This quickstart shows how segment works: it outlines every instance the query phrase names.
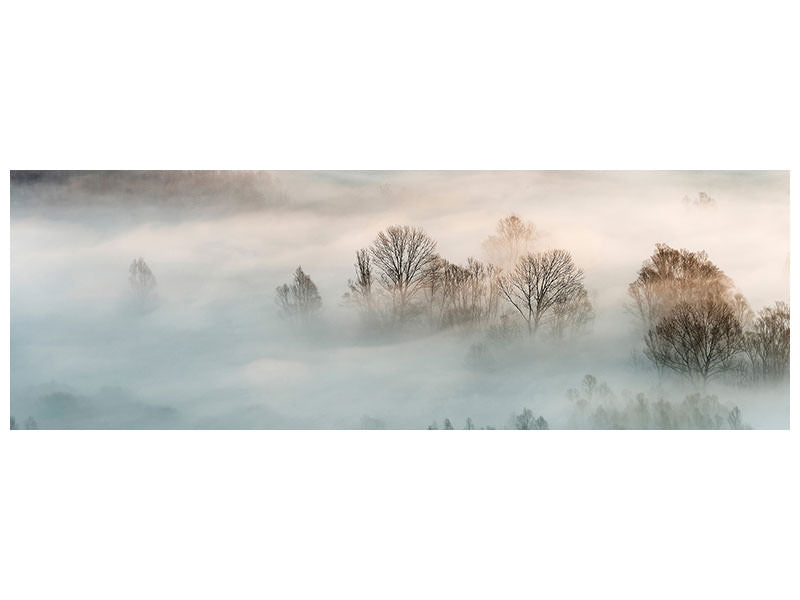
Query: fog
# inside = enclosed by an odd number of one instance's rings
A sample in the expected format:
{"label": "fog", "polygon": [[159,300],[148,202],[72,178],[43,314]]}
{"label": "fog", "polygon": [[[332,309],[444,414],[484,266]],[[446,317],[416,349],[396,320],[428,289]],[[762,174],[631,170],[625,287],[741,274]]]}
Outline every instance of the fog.
{"label": "fog", "polygon": [[[13,173],[11,181],[11,412],[19,423],[34,418],[39,428],[424,428],[447,419],[461,429],[469,416],[477,427],[513,428],[512,418],[527,407],[555,428],[594,426],[577,420],[575,394],[587,373],[608,384],[619,406],[639,392],[678,403],[691,393],[714,394],[727,409],[737,405],[752,428],[786,428],[789,424],[789,384],[747,385],[720,377],[702,388],[648,366],[632,316],[626,310],[628,286],[658,242],[693,251],[703,250],[733,281],[755,311],[789,298],[789,176],[782,172],[71,172]],[[365,331],[357,310],[343,302],[357,249],[369,246],[378,232],[392,225],[420,226],[437,242],[437,253],[453,262],[485,258],[482,244],[502,218],[514,213],[534,223],[540,234],[535,249],[567,249],[583,272],[596,317],[582,334],[568,339],[524,338],[504,346],[492,345],[479,362],[470,358],[471,345],[486,342],[486,331],[412,328],[389,333]],[[280,317],[275,300],[276,287],[289,281],[298,265],[315,281],[322,299],[322,309],[314,322],[299,324]],[[142,256],[158,281],[152,302],[144,311],[132,296],[127,269]],[[713,198],[713,207],[696,202],[701,192]]]}

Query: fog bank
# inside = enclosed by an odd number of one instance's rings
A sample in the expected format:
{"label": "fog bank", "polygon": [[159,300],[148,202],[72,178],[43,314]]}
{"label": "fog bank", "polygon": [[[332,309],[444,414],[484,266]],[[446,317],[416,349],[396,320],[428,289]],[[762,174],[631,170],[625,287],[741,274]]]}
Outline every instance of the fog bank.
{"label": "fog bank", "polygon": [[[15,172],[11,179],[11,412],[20,423],[32,417],[40,428],[423,428],[448,419],[460,429],[469,417],[477,426],[508,427],[525,407],[544,417],[552,428],[578,426],[569,388],[579,389],[587,373],[608,384],[620,406],[625,392],[680,402],[698,390],[678,378],[658,374],[641,355],[641,340],[626,309],[628,285],[657,243],[705,252],[733,281],[755,311],[789,297],[789,223],[788,172],[410,172]],[[396,223],[421,227],[436,241],[438,254],[459,264],[471,256],[483,259],[482,242],[493,233],[498,220],[513,213],[533,222],[540,233],[535,249],[566,248],[583,271],[596,318],[579,337],[562,340],[537,339],[492,346],[483,331],[438,330],[391,333],[365,331],[356,310],[343,302],[357,249],[367,247],[378,232]],[[788,385],[746,387],[730,381],[716,381],[701,390],[729,407],[740,406],[747,424],[755,428],[788,428]],[[315,281],[323,307],[312,324],[297,325],[279,316],[274,288],[289,281],[298,265]],[[157,280],[153,302],[144,309],[131,296],[127,267],[142,256]],[[487,353],[476,363],[469,351],[474,344],[487,344]],[[715,200],[710,207],[697,202],[701,192]]]}

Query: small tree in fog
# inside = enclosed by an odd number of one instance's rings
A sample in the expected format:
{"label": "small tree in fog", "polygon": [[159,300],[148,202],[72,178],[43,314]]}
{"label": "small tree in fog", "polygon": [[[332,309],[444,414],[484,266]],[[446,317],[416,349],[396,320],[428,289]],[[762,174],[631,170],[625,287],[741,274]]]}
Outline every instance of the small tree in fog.
{"label": "small tree in fog", "polygon": [[465,430],[474,430],[475,428],[474,424],[471,418],[472,417],[467,417],[465,425]]}
{"label": "small tree in fog", "polygon": [[736,318],[743,330],[752,327],[755,317],[755,316],[748,302],[741,293],[736,293],[729,302]]}
{"label": "small tree in fog", "polygon": [[276,301],[282,314],[288,318],[306,319],[314,315],[320,310],[322,302],[316,286],[308,275],[299,266],[296,270],[292,284],[284,284],[276,288]]}
{"label": "small tree in fog", "polygon": [[157,284],[157,280],[149,267],[142,257],[133,260],[129,268],[129,282],[134,295],[141,304],[152,300]]}
{"label": "small tree in fog", "polygon": [[15,430],[18,428],[15,417],[12,414],[10,417],[10,428],[11,430]]}
{"label": "small tree in fog", "polygon": [[443,425],[443,429],[448,430],[454,430],[452,423],[449,418],[446,418]]}
{"label": "small tree in fog", "polygon": [[537,332],[543,321],[547,318],[553,317],[570,306],[582,309],[588,302],[587,294],[583,284],[583,273],[575,264],[570,254],[563,250],[552,250],[547,252],[524,255],[518,262],[514,270],[499,279],[498,286],[502,295],[518,312],[526,323],[530,334]]}
{"label": "small tree in fog", "polygon": [[32,417],[28,417],[25,422],[24,425],[24,429],[29,430],[37,430],[38,428],[38,424],[36,420]]}
{"label": "small tree in fog", "polygon": [[594,311],[587,291],[584,289],[560,302],[557,302],[553,307],[551,329],[554,334],[559,337],[563,337],[568,334],[583,331],[594,317]]}
{"label": "small tree in fog", "polygon": [[729,413],[727,418],[730,429],[737,430],[743,429],[745,428],[742,422],[741,410],[736,405]]}
{"label": "small tree in fog", "polygon": [[348,280],[348,284],[349,292],[345,294],[345,300],[352,301],[361,308],[366,311],[370,312],[374,309],[373,292],[373,288],[374,278],[372,270],[371,259],[369,253],[366,249],[361,249],[356,252],[355,273],[355,279]]}
{"label": "small tree in fog", "polygon": [[513,421],[514,428],[520,430],[544,430],[549,429],[549,425],[545,419],[541,416],[535,418],[531,410],[527,408],[524,408],[521,414],[514,416]]}
{"label": "small tree in fog", "polygon": [[534,417],[531,409],[525,408],[522,413],[514,417],[514,425],[516,429],[521,430],[527,430],[532,428],[534,421]]}
{"label": "small tree in fog", "polygon": [[529,221],[525,221],[513,214],[500,220],[497,225],[495,235],[491,235],[483,244],[483,248],[490,263],[506,268],[512,268],[521,256],[531,251],[538,236],[535,226]]}
{"label": "small tree in fog", "polygon": [[677,305],[649,331],[645,339],[646,347],[645,355],[659,367],[666,367],[691,379],[700,379],[705,382],[710,378],[732,368],[734,357],[742,350],[742,329],[730,305],[710,298],[699,303],[684,302]]}
{"label": "small tree in fog", "polygon": [[548,422],[541,416],[540,416],[534,421],[534,425],[533,429],[538,430],[548,430],[549,426]]}
{"label": "small tree in fog", "polygon": [[790,319],[789,308],[784,302],[777,302],[774,307],[768,307],[759,312],[758,318],[754,320],[750,328],[746,333],[744,339],[744,348],[750,362],[753,379],[782,379],[789,371],[790,333]]}

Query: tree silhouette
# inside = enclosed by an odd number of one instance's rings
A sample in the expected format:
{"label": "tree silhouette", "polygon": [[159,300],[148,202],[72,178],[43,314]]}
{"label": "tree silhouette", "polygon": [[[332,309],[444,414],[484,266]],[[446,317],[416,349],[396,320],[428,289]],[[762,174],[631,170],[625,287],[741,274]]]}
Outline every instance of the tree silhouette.
{"label": "tree silhouette", "polygon": [[588,300],[583,283],[583,272],[577,268],[570,254],[563,250],[553,250],[546,252],[524,255],[518,262],[513,271],[499,278],[498,288],[505,298],[518,312],[526,323],[530,334],[536,333],[544,319],[571,305],[581,307],[586,306]]}
{"label": "tree silhouette", "polygon": [[526,407],[522,412],[522,413],[513,417],[513,425],[515,429],[522,430],[544,430],[549,429],[549,425],[545,419],[541,416],[534,418],[532,411]]}
{"label": "tree silhouette", "polygon": [[731,368],[733,358],[742,350],[742,329],[730,305],[724,302],[712,299],[694,303],[684,302],[677,305],[649,331],[645,339],[646,347],[645,355],[659,366],[668,368],[692,380],[700,378],[703,382],[716,375]]}
{"label": "tree silhouette", "polygon": [[429,274],[428,267],[438,258],[435,252],[437,243],[421,229],[408,226],[392,226],[380,232],[369,248],[370,263],[377,271],[379,276],[378,281],[388,293],[392,302],[392,315],[394,319],[409,317],[412,301],[425,283]]}
{"label": "tree silhouette", "polygon": [[496,234],[488,237],[483,244],[483,249],[490,263],[506,268],[512,268],[521,256],[532,251],[533,245],[538,238],[538,233],[532,222],[522,220],[518,215],[513,214],[500,220],[496,228]]}
{"label": "tree silhouette", "polygon": [[785,376],[789,370],[790,336],[790,319],[789,308],[784,302],[776,302],[775,307],[768,307],[759,312],[758,318],[754,320],[744,339],[744,348],[750,362],[753,379],[779,379]]}
{"label": "tree silhouette", "polygon": [[[145,308],[154,301],[155,289],[157,285],[157,280],[149,267],[142,257],[133,260],[129,268],[129,282],[135,298],[141,308]],[[153,306],[148,307],[153,309]]]}
{"label": "tree silhouette", "polygon": [[469,327],[488,322],[496,315],[499,303],[498,270],[492,265],[488,265],[470,257],[464,267],[440,258],[432,262],[429,267],[425,285],[423,289],[432,322],[443,327],[451,327],[456,326]]}
{"label": "tree silhouette", "polygon": [[320,310],[322,302],[316,286],[299,265],[295,272],[293,282],[289,284],[284,284],[276,288],[276,300],[282,314],[287,318],[300,319],[306,319],[314,315]]}

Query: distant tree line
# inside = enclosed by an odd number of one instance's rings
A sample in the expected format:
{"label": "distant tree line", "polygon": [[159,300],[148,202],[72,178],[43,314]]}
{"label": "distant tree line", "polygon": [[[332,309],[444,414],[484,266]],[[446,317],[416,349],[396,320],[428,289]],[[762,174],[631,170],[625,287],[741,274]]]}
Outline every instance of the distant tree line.
{"label": "distant tree line", "polygon": [[[531,430],[549,430],[549,423],[541,416],[535,417],[532,411],[525,407],[519,415],[512,415],[509,424],[501,429]],[[455,430],[456,428],[449,418],[445,418],[441,428],[436,421],[426,427],[429,430]],[[470,430],[482,429],[483,430],[494,430],[498,428],[489,426],[476,427],[471,417],[467,417],[463,427],[459,427],[459,429]]]}
{"label": "distant tree line", "polygon": [[695,393],[688,395],[680,402],[672,402],[662,397],[653,400],[644,393],[632,393],[624,390],[620,398],[604,382],[600,384],[594,376],[589,374],[584,377],[580,387],[568,389],[567,397],[572,406],[573,411],[566,423],[569,429],[750,429],[749,425],[744,422],[742,412],[738,406],[725,405],[714,395]]}
{"label": "distant tree line", "polygon": [[13,430],[23,429],[28,430],[37,430],[39,427],[37,422],[34,418],[29,416],[24,422],[21,426],[16,420],[15,416],[11,414],[10,419],[10,429]]}

